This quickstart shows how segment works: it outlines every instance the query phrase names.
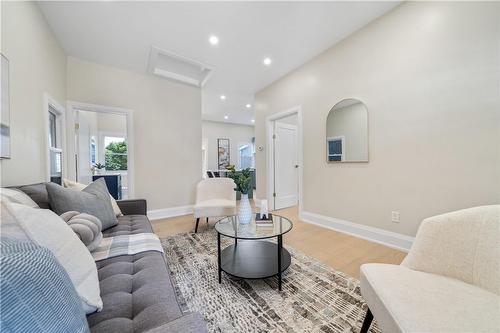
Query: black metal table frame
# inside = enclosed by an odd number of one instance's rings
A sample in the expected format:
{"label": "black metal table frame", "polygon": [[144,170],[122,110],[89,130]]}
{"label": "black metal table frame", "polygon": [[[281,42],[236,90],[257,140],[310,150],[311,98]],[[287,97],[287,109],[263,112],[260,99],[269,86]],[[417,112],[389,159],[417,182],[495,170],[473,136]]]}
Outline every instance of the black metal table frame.
{"label": "black metal table frame", "polygon": [[281,267],[282,263],[283,243],[282,239],[284,234],[288,232],[293,228],[293,223],[292,226],[289,230],[282,234],[275,236],[255,238],[246,238],[242,237],[240,238],[223,235],[229,238],[234,238],[235,242],[235,246],[237,246],[238,239],[255,241],[258,240],[269,239],[277,237],[278,261],[278,273],[274,274],[268,276],[255,278],[249,278],[235,275],[227,272],[222,269],[221,246],[221,233],[217,231],[217,238],[218,260],[218,280],[220,285],[222,278],[222,274],[223,270],[226,274],[228,274],[237,278],[250,279],[263,279],[272,277],[277,275],[278,281],[278,287],[279,291],[282,291],[282,271]]}

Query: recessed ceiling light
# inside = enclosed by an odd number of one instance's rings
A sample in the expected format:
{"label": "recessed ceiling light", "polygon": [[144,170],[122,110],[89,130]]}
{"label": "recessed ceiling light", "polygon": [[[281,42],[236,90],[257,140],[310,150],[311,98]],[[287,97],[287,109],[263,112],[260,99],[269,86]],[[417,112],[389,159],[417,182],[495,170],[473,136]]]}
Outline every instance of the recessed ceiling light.
{"label": "recessed ceiling light", "polygon": [[220,98],[222,100],[226,100],[226,96],[225,95],[221,95]]}
{"label": "recessed ceiling light", "polygon": [[254,123],[255,123],[255,119],[252,119],[251,122]]}
{"label": "recessed ceiling light", "polygon": [[271,58],[267,57],[263,59],[263,61],[264,65],[268,66],[271,65],[272,61]]}
{"label": "recessed ceiling light", "polygon": [[251,108],[251,104],[246,104],[246,108]]}
{"label": "recessed ceiling light", "polygon": [[219,38],[217,36],[213,35],[212,35],[209,37],[209,41],[211,45],[217,45],[219,42]]}
{"label": "recessed ceiling light", "polygon": [[228,115],[225,115],[224,118],[225,119],[227,120],[228,119]]}

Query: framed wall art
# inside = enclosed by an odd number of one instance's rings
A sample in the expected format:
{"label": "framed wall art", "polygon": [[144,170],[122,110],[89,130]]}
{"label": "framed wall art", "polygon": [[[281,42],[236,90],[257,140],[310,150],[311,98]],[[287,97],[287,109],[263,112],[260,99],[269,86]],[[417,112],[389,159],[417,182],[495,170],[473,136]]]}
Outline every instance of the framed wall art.
{"label": "framed wall art", "polygon": [[219,138],[221,139],[217,139],[218,153],[218,169],[221,170],[225,170],[228,165],[229,167],[230,163],[230,143],[229,139],[225,139]]}

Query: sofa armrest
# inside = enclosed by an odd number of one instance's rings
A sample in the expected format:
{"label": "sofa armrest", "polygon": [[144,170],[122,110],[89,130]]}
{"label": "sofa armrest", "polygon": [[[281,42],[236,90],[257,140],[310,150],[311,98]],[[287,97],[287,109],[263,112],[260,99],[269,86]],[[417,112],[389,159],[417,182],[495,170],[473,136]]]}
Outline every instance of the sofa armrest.
{"label": "sofa armrest", "polygon": [[118,200],[117,203],[120,209],[124,215],[147,215],[147,203],[145,199],[135,199],[131,200]]}
{"label": "sofa armrest", "polygon": [[193,313],[189,313],[178,318],[170,322],[155,328],[147,331],[147,333],[176,333],[180,332],[187,333],[206,333],[207,331],[206,324],[201,314],[195,312]]}

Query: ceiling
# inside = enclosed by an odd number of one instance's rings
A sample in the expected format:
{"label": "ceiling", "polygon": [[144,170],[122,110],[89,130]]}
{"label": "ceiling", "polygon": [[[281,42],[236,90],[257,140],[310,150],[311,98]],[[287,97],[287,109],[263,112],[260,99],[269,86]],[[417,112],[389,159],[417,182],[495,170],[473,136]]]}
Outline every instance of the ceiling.
{"label": "ceiling", "polygon": [[[79,2],[39,2],[38,4],[67,54],[90,61],[143,73],[147,73],[149,56],[152,45],[173,53],[213,66],[214,71],[202,90],[202,111],[203,119],[252,125],[254,115],[253,102],[255,93],[355,31],[399,4],[399,2],[126,2],[105,1],[99,2],[83,1]],[[211,35],[219,37],[219,45],[213,46],[208,42]],[[272,59],[271,66],[265,66],[262,61],[266,56]],[[225,94],[225,101],[219,98]]]}

